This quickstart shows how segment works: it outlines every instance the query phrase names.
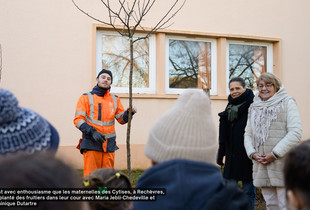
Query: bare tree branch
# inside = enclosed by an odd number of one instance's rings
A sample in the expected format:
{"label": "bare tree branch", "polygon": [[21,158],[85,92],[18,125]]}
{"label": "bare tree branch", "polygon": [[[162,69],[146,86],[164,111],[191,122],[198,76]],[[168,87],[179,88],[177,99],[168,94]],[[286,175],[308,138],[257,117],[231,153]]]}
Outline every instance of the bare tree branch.
{"label": "bare tree branch", "polygon": [[172,10],[177,4],[179,1],[180,0],[176,0],[175,2],[164,16],[157,24],[153,29],[152,31],[155,31],[160,29],[167,23],[181,10],[185,3],[185,0],[183,2],[183,3],[176,12],[174,12],[166,21],[165,19],[169,14]]}
{"label": "bare tree branch", "polygon": [[133,11],[132,18],[133,18],[135,22],[137,22],[139,18],[138,19],[138,15],[136,11]]}
{"label": "bare tree branch", "polygon": [[[118,13],[117,12],[118,16],[118,17],[123,24],[127,26],[129,25],[129,13],[127,12],[125,7],[124,6],[126,0],[123,0],[121,3],[121,0],[119,0],[120,7]],[[121,18],[121,14],[123,10],[124,14],[124,19]],[[110,4],[109,7],[106,8],[110,10]]]}
{"label": "bare tree branch", "polygon": [[143,15],[140,16],[146,16],[147,14],[153,6],[155,2],[155,0],[153,0],[150,6],[147,6],[151,3],[150,2],[149,0],[146,5],[144,6],[146,7],[142,7],[142,11]]}
{"label": "bare tree branch", "polygon": [[[109,16],[111,17],[111,13],[117,17],[117,19],[119,19],[122,23],[122,24],[126,25],[126,22],[121,18],[120,14],[121,12],[118,13],[112,10],[110,6],[109,0],[107,0],[107,3],[104,2],[104,0],[101,0],[101,1],[106,8],[107,8],[109,12]],[[111,20],[109,25],[112,25],[114,28],[114,23],[112,23]],[[125,0],[122,2],[125,3]]]}
{"label": "bare tree branch", "polygon": [[[137,2],[137,0],[135,0],[133,3],[133,4],[130,10],[129,6],[128,4],[128,8],[131,14],[134,10],[135,6]],[[130,16],[130,15],[129,14],[129,16]]]}
{"label": "bare tree branch", "polygon": [[[149,7],[148,9],[148,6],[150,2],[150,0],[148,0],[147,4],[145,6],[145,1],[143,2],[143,6],[141,12],[140,18],[138,18],[138,22],[137,20],[135,27],[134,25],[134,30],[136,30],[136,29],[139,25],[142,29],[144,27],[140,25],[142,24],[140,24],[143,19],[144,15],[145,17],[148,12],[152,7],[155,1],[156,0],[153,0],[153,1]],[[150,36],[148,35],[145,36],[146,38]],[[147,12],[144,11],[147,10]]]}
{"label": "bare tree branch", "polygon": [[129,14],[126,10],[124,6],[125,2],[125,0],[123,0],[123,2],[120,1],[122,0],[119,0],[120,8],[119,13],[120,15],[122,10],[123,10],[125,14],[125,15],[129,16]]}
{"label": "bare tree branch", "polygon": [[126,36],[126,34],[118,30],[115,26],[115,25],[101,20],[89,14],[80,8],[75,2],[75,0],[72,0],[73,4],[75,5],[77,9],[92,19],[97,21],[103,24],[107,25],[112,26],[114,30],[120,34],[122,36]]}
{"label": "bare tree branch", "polygon": [[[173,23],[166,25],[183,7],[186,1],[184,0],[177,10],[171,14],[172,10],[176,7],[180,0],[176,0],[169,9],[158,22],[154,27],[147,31],[141,24],[141,23],[152,8],[156,0],[143,0],[142,7],[139,0],[134,1],[131,7],[127,4],[128,10],[125,7],[126,0],[118,0],[120,7],[118,11],[116,12],[112,9],[109,0],[101,0],[102,4],[107,8],[108,12],[109,22],[99,19],[91,15],[82,9],[76,4],[75,0],[72,0],[75,6],[83,13],[94,20],[106,25],[112,26],[114,30],[118,32],[121,36],[125,36],[129,37],[136,32],[137,27],[140,27],[143,31],[148,33],[144,37],[140,37],[134,40],[134,42],[144,39],[148,38],[151,34],[158,30],[170,27]],[[116,19],[120,21],[123,25],[122,31],[115,27],[115,23]],[[131,17],[135,23],[134,25],[130,25],[130,21]],[[136,6],[139,14],[134,10]],[[125,32],[125,27],[129,31]],[[121,17],[123,12],[124,18]]]}
{"label": "bare tree branch", "polygon": [[[167,19],[166,18],[173,9],[177,4],[179,1],[180,0],[176,0],[174,4],[172,5],[168,11],[158,23],[143,37],[141,37],[135,40],[135,42],[141,39],[143,39],[147,38],[153,33],[158,30],[166,28],[167,27],[163,27],[182,9],[182,8],[184,5],[186,1],[187,0],[184,0],[181,6]],[[142,29],[143,28],[140,24],[141,20],[139,23],[139,25]],[[155,0],[152,2],[154,3]],[[170,26],[173,24],[168,25]],[[142,18],[141,19],[142,21]]]}

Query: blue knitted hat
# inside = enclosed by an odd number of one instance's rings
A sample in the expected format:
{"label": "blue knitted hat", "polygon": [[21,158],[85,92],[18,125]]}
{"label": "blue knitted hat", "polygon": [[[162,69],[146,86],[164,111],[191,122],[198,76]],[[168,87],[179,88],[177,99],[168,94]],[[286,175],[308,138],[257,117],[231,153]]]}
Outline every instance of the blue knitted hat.
{"label": "blue knitted hat", "polygon": [[11,153],[15,153],[21,151],[31,154],[40,151],[52,150],[52,152],[56,152],[59,142],[59,137],[58,133],[54,127],[47,121],[39,115],[30,109],[24,108],[18,106],[18,101],[14,95],[9,91],[4,89],[0,89],[0,155]]}

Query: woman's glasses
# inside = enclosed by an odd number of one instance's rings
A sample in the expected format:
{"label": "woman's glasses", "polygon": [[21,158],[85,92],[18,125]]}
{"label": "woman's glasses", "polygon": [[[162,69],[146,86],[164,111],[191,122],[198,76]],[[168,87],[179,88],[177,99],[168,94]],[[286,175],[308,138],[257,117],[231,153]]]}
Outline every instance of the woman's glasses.
{"label": "woman's glasses", "polygon": [[268,84],[264,85],[259,85],[257,86],[258,90],[262,90],[264,87],[269,90],[270,89],[273,87],[273,84]]}

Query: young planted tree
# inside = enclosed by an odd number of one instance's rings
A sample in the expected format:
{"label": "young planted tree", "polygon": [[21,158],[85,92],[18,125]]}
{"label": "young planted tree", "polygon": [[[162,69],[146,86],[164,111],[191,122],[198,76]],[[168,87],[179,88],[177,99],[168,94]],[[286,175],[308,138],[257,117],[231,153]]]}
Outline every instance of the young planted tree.
{"label": "young planted tree", "polygon": [[[89,14],[76,3],[76,0],[72,0],[73,4],[83,13],[94,20],[106,25],[110,26],[119,34],[124,37],[128,38],[130,49],[130,61],[129,84],[129,118],[127,128],[126,147],[127,145],[127,163],[128,175],[131,179],[131,164],[130,141],[131,120],[132,112],[132,87],[133,70],[134,58],[133,54],[134,50],[134,43],[135,43],[142,39],[146,39],[151,36],[151,34],[161,29],[167,28],[170,21],[180,10],[184,5],[186,0],[172,0],[172,4],[168,7],[156,24],[152,27],[146,27],[142,25],[143,20],[146,18],[150,11],[153,7],[157,0],[118,0],[118,6],[113,8],[111,4],[112,1],[106,0],[100,0],[106,13],[106,21]],[[137,30],[144,31],[144,36],[134,37]],[[113,5],[115,6],[115,2],[117,1],[113,1]],[[169,1],[162,0],[162,1],[169,2]]]}

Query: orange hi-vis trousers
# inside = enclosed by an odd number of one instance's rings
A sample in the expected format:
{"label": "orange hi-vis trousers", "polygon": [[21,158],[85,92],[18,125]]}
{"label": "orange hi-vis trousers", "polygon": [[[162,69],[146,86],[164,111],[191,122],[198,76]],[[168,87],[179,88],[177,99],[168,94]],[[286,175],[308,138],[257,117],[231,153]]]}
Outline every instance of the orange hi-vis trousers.
{"label": "orange hi-vis trousers", "polygon": [[84,153],[83,151],[84,167],[84,177],[88,175],[93,171],[100,168],[114,168],[114,162],[115,154],[114,152],[108,153],[110,152],[91,151],[85,151]]}

